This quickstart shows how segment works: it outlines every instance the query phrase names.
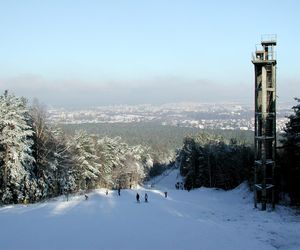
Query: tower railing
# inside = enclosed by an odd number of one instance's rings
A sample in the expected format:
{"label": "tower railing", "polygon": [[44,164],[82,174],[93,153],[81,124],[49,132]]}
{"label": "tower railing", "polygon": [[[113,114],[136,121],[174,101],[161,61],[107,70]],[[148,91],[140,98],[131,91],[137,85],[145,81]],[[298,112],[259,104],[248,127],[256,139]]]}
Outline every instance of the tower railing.
{"label": "tower railing", "polygon": [[261,35],[261,42],[264,43],[268,42],[272,43],[276,43],[277,41],[277,35],[275,34],[265,34]]}
{"label": "tower railing", "polygon": [[[267,55],[264,53],[262,52],[264,51],[257,50],[257,51],[253,53],[252,54],[252,60],[255,61],[272,61],[276,60],[276,51],[269,51]],[[262,56],[260,56],[257,52],[261,52],[262,54]]]}

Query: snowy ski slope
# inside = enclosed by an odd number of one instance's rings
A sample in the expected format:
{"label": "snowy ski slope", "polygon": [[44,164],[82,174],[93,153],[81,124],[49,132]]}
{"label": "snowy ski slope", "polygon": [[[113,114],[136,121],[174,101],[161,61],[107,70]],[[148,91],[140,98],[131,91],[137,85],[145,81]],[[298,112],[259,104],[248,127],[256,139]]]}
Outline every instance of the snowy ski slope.
{"label": "snowy ski slope", "polygon": [[[253,209],[252,200],[252,195],[247,189],[246,185],[242,185],[234,190],[226,191],[203,188],[190,191],[176,190],[174,186],[178,172],[174,170],[151,189],[140,187],[133,190],[122,190],[120,198],[114,190],[107,197],[103,188],[89,194],[89,198],[86,202],[83,195],[74,196],[67,202],[63,196],[48,202],[25,206],[21,205],[4,206],[0,208],[0,249],[6,250],[15,249],[29,250],[78,249],[131,249],[169,249],[173,250],[180,249],[226,250],[287,249],[293,250],[300,249],[300,217],[295,215],[291,209],[278,206],[276,212],[264,212]],[[140,193],[142,200],[139,205],[135,200],[136,191]],[[146,191],[149,196],[149,203],[144,203],[143,198]],[[164,191],[168,191],[168,198],[164,198]]]}

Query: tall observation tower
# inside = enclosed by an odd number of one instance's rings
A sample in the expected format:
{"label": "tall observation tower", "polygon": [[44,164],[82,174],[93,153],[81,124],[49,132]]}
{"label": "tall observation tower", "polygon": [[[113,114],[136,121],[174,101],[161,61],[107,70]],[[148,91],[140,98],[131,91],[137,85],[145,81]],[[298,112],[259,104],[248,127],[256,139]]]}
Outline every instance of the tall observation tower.
{"label": "tall observation tower", "polygon": [[275,206],[275,195],[274,178],[275,162],[276,140],[276,60],[275,48],[276,44],[276,35],[262,35],[261,44],[257,46],[252,61],[254,65],[255,77],[255,153],[254,176],[254,204],[256,208],[258,203],[261,203],[261,209],[265,211],[269,202],[274,210]]}

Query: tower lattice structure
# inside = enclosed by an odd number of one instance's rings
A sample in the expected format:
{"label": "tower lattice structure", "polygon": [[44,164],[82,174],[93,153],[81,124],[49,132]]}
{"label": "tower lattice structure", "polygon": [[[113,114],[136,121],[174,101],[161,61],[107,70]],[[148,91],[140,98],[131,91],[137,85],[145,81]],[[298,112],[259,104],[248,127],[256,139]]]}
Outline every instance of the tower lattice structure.
{"label": "tower lattice structure", "polygon": [[261,209],[266,211],[267,204],[271,204],[273,209],[275,208],[275,187],[274,182],[275,166],[276,144],[276,64],[277,64],[275,51],[275,47],[277,43],[276,35],[264,35],[261,40],[261,44],[257,46],[252,61],[254,65],[255,77],[255,133],[254,138],[255,145],[254,182],[254,204],[256,208],[258,203],[261,203]]}

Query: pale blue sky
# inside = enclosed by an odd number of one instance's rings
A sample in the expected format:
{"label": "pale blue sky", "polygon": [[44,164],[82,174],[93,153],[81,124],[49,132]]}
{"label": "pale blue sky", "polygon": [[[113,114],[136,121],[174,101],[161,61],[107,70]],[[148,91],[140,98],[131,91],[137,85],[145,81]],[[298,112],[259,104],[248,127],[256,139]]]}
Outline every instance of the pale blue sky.
{"label": "pale blue sky", "polygon": [[253,67],[251,63],[251,54],[260,40],[261,34],[276,33],[278,40],[277,52],[278,66],[278,95],[280,101],[290,101],[295,96],[300,97],[299,49],[300,39],[299,25],[300,21],[300,1],[274,1],[269,4],[262,1],[237,1],[147,0],[68,1],[64,0],[40,1],[24,1],[0,0],[0,89],[9,88],[17,94],[38,98],[50,105],[89,105],[123,103],[160,103],[174,101],[219,101],[239,101],[251,103],[253,98]]}

